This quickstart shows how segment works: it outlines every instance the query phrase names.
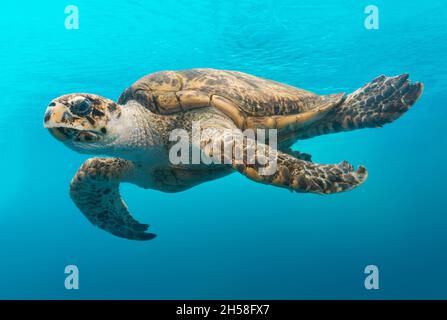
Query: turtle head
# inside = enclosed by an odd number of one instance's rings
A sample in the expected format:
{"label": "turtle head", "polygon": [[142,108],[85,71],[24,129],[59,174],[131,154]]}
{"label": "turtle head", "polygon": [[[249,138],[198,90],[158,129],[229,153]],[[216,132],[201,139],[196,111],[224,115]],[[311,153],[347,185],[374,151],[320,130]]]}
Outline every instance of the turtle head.
{"label": "turtle head", "polygon": [[77,151],[82,152],[95,151],[113,142],[114,139],[113,130],[111,130],[111,122],[121,116],[121,107],[110,100],[96,95],[78,93],[80,94],[70,94],[61,96],[51,101],[46,110],[44,116],[44,127],[48,129],[53,136]]}

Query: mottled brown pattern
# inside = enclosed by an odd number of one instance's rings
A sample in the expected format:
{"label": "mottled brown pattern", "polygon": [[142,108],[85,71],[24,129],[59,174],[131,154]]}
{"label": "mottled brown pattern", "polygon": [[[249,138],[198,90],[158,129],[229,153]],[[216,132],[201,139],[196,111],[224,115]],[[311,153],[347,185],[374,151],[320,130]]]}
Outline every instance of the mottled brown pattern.
{"label": "mottled brown pattern", "polygon": [[[161,92],[175,92],[186,90],[207,94],[209,98],[216,95],[226,98],[234,103],[248,116],[265,116],[295,114],[305,112],[315,108],[333,98],[333,95],[321,96],[298,88],[239,72],[210,69],[192,69],[176,72],[170,71],[158,72],[141,78],[123,93],[118,102],[123,105],[130,99],[138,99],[138,95],[157,95]],[[153,109],[148,98],[144,99],[140,97],[140,101],[149,102],[148,107]],[[178,112],[175,108],[172,112]]]}
{"label": "mottled brown pattern", "polygon": [[313,126],[297,132],[297,139],[304,139],[319,135],[343,131],[349,131],[364,128],[373,128],[380,127],[395,120],[404,114],[416,102],[423,92],[423,84],[418,82],[412,83],[408,80],[408,74],[401,74],[403,75],[392,77],[380,76],[348,96],[344,103],[331,110],[324,120]]}
{"label": "mottled brown pattern", "polygon": [[192,69],[175,72],[171,71],[158,72],[144,77],[123,92],[117,103],[124,104],[133,98],[153,112],[163,115],[173,114],[199,108],[210,107],[216,108],[229,117],[240,129],[253,128],[266,128],[279,129],[284,134],[305,127],[322,118],[327,112],[341,103],[344,98],[344,94],[337,94],[320,96],[307,91],[235,71],[227,71],[211,69]]}
{"label": "mottled brown pattern", "polygon": [[183,83],[183,89],[187,89],[196,90],[209,93],[211,95],[218,95],[226,98],[232,101],[236,104],[249,116],[267,116],[293,114],[304,112],[313,108],[321,103],[321,97],[313,93],[287,85],[235,71],[230,71],[210,69],[196,69],[192,70],[180,71],[177,73],[184,78]]}
{"label": "mottled brown pattern", "polygon": [[[225,154],[222,149],[220,155],[222,163],[230,163],[233,168],[251,179],[261,183],[269,184],[289,189],[298,192],[308,192],[320,194],[325,194],[336,193],[350,190],[364,182],[367,177],[367,170],[361,165],[356,171],[346,160],[338,164],[319,164],[310,162],[310,156],[305,154],[299,154],[301,159],[280,151],[274,151],[269,146],[254,142],[247,138],[244,141],[241,149],[243,157],[243,162],[237,161],[234,150],[238,147],[233,144],[233,151],[231,155],[231,159],[227,159]],[[221,140],[221,146],[223,146],[225,141],[231,141],[233,137],[224,132],[217,130],[212,137],[204,137],[201,143],[201,150],[207,150],[206,147],[210,140],[214,142]],[[260,158],[266,158],[273,153],[276,160],[276,169],[272,174],[268,175],[262,174],[260,170],[264,167],[263,163],[269,162]],[[249,157],[255,153],[249,152],[251,146],[255,146],[256,162]],[[265,150],[265,153],[259,153],[258,150]],[[208,152],[209,157],[214,155]],[[291,154],[291,149],[287,151]]]}
{"label": "mottled brown pattern", "polygon": [[[112,101],[96,95],[83,93],[77,93],[75,94],[67,94],[54,99],[49,105],[44,117],[44,123],[47,124],[51,123],[55,124],[59,124],[60,128],[53,127],[50,131],[52,134],[63,140],[65,140],[67,134],[61,127],[68,128],[73,128],[94,131],[98,133],[103,133],[104,128],[110,120],[112,114],[119,117],[121,112],[117,110],[117,105]],[[84,99],[88,99],[91,106],[90,110],[84,114],[78,114],[74,112],[72,108],[77,106],[75,105]],[[88,133],[84,133],[77,136],[77,141],[82,141],[84,136],[87,140],[92,139]]]}
{"label": "mottled brown pattern", "polygon": [[156,236],[151,233],[145,233],[150,225],[142,224],[133,219],[119,193],[119,183],[131,179],[135,171],[135,164],[129,161],[117,158],[93,158],[87,160],[78,171],[74,177],[70,185],[70,195],[75,204],[91,223],[117,236],[135,240],[149,240]]}
{"label": "mottled brown pattern", "polygon": [[[88,98],[91,103],[92,109],[91,114],[86,118],[92,126],[97,120],[102,119],[106,117],[107,109],[105,108],[113,108],[115,107],[114,103],[110,103],[110,101],[96,95],[88,94],[68,94],[60,97],[51,103],[57,104],[58,103],[69,107],[73,98],[80,96]],[[80,117],[66,112],[63,115],[62,121],[72,125],[75,121],[79,121]]]}
{"label": "mottled brown pattern", "polygon": [[[150,188],[168,192],[179,192],[204,182],[219,178],[236,171],[255,181],[288,189],[294,191],[322,194],[335,193],[350,190],[364,182],[367,177],[367,170],[361,166],[356,170],[346,161],[336,164],[319,164],[311,162],[310,155],[289,149],[296,140],[323,134],[369,127],[379,127],[398,118],[412,106],[421,95],[423,88],[422,83],[411,83],[406,75],[391,77],[381,76],[349,95],[339,94],[321,96],[293,87],[238,72],[209,69],[192,69],[177,72],[171,71],[160,72],[144,77],[122,93],[117,105],[109,100],[93,95],[80,94],[63,96],[52,101],[44,116],[44,121],[55,136],[66,143],[73,139],[80,139],[78,150],[82,151],[100,145],[94,138],[105,140],[112,131],[118,132],[111,145],[100,148],[102,154],[108,154],[116,158],[95,158],[87,160],[79,170],[71,182],[70,194],[74,202],[92,223],[117,236],[138,240],[153,239],[155,235],[147,232],[148,226],[133,219],[119,193],[119,183],[129,182],[144,188]],[[189,147],[213,156],[211,145],[223,145],[229,141],[233,142],[234,133],[242,135],[242,128],[278,128],[278,151],[247,138],[240,144],[231,144],[232,152],[216,154],[221,163],[180,164],[175,166],[167,159],[170,148],[175,142],[168,139],[173,129],[182,129],[191,135],[193,123],[199,121],[202,130],[211,129],[210,133],[188,143]],[[92,101],[92,110],[70,112],[70,104],[74,110],[78,105],[73,99],[80,96],[87,97]],[[269,153],[274,156],[275,170],[268,174],[262,171]],[[267,154],[252,154],[249,145],[264,149]],[[236,157],[236,149],[242,151],[242,161]],[[225,129],[233,129],[232,134]]]}

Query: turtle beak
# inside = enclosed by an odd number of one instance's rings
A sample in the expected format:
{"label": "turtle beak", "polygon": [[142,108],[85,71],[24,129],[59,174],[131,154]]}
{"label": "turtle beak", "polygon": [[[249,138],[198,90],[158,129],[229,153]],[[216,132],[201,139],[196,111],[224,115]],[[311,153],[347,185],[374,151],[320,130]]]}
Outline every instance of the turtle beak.
{"label": "turtle beak", "polygon": [[63,104],[52,101],[48,106],[44,114],[44,119],[43,124],[45,128],[49,129],[50,133],[58,139],[63,141],[69,138],[69,136],[62,128],[68,117],[72,117],[67,110],[67,109]]}
{"label": "turtle beak", "polygon": [[47,128],[51,128],[55,127],[60,126],[63,121],[64,112],[66,112],[66,107],[63,105],[59,103],[53,102],[51,102],[47,108],[44,115],[44,127]]}

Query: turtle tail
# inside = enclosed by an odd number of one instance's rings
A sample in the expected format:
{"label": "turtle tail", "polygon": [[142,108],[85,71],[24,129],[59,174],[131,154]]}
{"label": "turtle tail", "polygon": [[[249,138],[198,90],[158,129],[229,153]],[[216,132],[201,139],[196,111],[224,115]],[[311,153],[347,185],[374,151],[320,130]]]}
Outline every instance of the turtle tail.
{"label": "turtle tail", "polygon": [[347,131],[364,128],[373,128],[380,127],[397,119],[408,110],[418,99],[423,91],[423,84],[418,82],[412,83],[408,80],[409,74],[403,74],[395,77],[387,77],[383,75],[378,77],[369,83],[347,96],[346,100],[342,104],[335,108],[324,118],[303,132],[300,136],[301,139],[308,138],[319,135],[343,131]]}

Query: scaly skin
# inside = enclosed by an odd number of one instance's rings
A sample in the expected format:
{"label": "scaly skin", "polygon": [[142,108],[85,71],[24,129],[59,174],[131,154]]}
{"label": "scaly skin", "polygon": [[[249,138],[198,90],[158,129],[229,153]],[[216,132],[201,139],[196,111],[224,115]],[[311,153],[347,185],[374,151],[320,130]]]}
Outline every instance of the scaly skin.
{"label": "scaly skin", "polygon": [[70,195],[77,207],[83,212],[90,222],[100,228],[120,237],[136,240],[149,240],[154,238],[156,234],[146,233],[149,225],[140,223],[133,218],[128,211],[127,206],[120,196],[119,189],[119,184],[129,179],[132,180],[131,175],[137,170],[133,162],[117,158],[93,158],[86,161],[78,171],[72,180],[70,186]]}
{"label": "scaly skin", "polygon": [[365,128],[373,128],[380,127],[395,120],[404,114],[418,99],[423,91],[423,83],[409,83],[407,74],[394,77],[390,77],[380,76],[348,96],[344,103],[330,111],[325,120],[318,123],[305,130],[299,131],[297,135],[297,139],[305,139],[320,135],[344,131],[348,131]]}
{"label": "scaly skin", "polygon": [[[82,153],[107,155],[114,158],[93,158],[86,161],[72,180],[70,194],[74,202],[92,223],[117,236],[137,240],[149,240],[156,236],[147,232],[148,225],[141,224],[132,218],[119,192],[119,184],[124,181],[143,187],[169,192],[183,191],[200,183],[219,178],[236,171],[255,181],[296,191],[322,194],[335,193],[350,190],[364,182],[367,176],[366,169],[361,166],[356,170],[347,162],[329,165],[310,162],[310,156],[290,149],[291,145],[297,140],[328,133],[381,126],[398,118],[413,105],[422,93],[423,86],[419,83],[410,83],[407,75],[388,77],[381,76],[348,96],[337,94],[322,96],[300,89],[238,72],[207,69],[159,72],[142,78],[124,92],[117,103],[102,97],[90,94],[71,94],[62,96],[52,101],[44,115],[44,124],[55,137],[71,148]],[[255,146],[274,156],[275,171],[265,175],[267,166],[252,161],[251,145],[255,143],[248,138],[238,147],[243,156],[242,161],[236,158],[236,153],[214,155],[208,147],[212,144],[228,142],[235,136],[240,136],[245,128],[278,130],[278,151],[260,143]],[[170,148],[175,142],[168,140],[173,129],[183,129],[191,135],[193,121],[200,121],[202,130],[212,129],[197,141],[193,140],[190,145],[212,156],[220,157],[221,164],[171,164],[168,156]],[[260,160],[267,154],[258,155]]]}

